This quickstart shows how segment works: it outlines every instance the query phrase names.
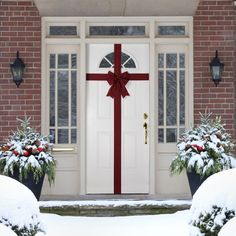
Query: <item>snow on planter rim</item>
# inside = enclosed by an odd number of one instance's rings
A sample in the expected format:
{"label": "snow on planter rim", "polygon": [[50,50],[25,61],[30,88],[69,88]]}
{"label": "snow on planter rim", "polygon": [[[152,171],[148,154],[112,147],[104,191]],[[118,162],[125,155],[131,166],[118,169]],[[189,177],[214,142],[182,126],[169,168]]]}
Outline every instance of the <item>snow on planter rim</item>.
{"label": "snow on planter rim", "polygon": [[0,175],[0,221],[6,219],[12,226],[16,225],[20,228],[26,227],[30,229],[30,225],[35,225],[40,224],[40,213],[38,203],[32,192],[26,187],[17,181],[11,178],[6,176]]}

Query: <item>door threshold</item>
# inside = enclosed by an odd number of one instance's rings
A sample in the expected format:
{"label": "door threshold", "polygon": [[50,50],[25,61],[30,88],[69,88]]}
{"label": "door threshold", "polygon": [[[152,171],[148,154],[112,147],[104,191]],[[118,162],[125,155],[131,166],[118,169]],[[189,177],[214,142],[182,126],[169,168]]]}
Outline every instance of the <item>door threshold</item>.
{"label": "door threshold", "polygon": [[170,196],[171,195],[146,194],[123,194],[119,195],[109,194],[87,194],[85,195],[70,196],[68,195],[52,195],[48,196],[46,195],[42,195],[40,200],[46,201],[47,200],[65,200],[69,201],[92,200],[139,200],[159,200],[178,199],[190,199],[189,195],[176,195]]}

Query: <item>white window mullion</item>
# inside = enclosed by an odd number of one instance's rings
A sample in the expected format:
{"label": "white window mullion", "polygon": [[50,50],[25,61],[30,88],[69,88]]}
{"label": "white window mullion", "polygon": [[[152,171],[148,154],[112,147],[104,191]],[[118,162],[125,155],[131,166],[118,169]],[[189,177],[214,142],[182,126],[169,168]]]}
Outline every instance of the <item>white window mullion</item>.
{"label": "white window mullion", "polygon": [[55,143],[58,143],[58,54],[55,54]]}
{"label": "white window mullion", "polygon": [[69,63],[68,74],[69,74],[68,79],[68,137],[69,135],[68,140],[70,144],[71,142],[71,105],[72,107],[71,100],[71,76],[72,68],[71,70],[72,66],[71,59],[72,54],[70,52],[68,55],[69,59]]}
{"label": "white window mullion", "polygon": [[163,78],[163,98],[164,102],[163,107],[163,119],[164,123],[163,121],[164,128],[163,126],[164,132],[164,143],[166,143],[167,139],[167,124],[166,119],[167,113],[166,108],[167,110],[167,103],[166,105],[167,95],[166,91],[167,85],[167,81],[166,64],[166,53],[162,53],[164,54],[164,62],[163,75],[164,73]]}
{"label": "white window mullion", "polygon": [[180,120],[180,77],[179,73],[180,75],[179,60],[179,53],[177,53],[177,67],[176,71],[177,75],[176,80],[177,78],[177,89],[176,87],[177,93],[176,92],[177,96],[177,100],[176,98],[177,102],[176,100],[177,104],[177,115],[176,113],[177,117],[176,116],[177,120],[176,118],[177,125],[176,123],[177,134],[176,132],[177,138],[176,136],[177,140],[179,136]]}

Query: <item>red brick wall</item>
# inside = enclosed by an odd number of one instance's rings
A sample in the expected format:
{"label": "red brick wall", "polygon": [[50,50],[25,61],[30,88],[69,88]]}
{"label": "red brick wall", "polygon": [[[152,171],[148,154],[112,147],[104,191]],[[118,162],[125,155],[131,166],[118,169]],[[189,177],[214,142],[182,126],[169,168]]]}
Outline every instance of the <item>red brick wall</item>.
{"label": "red brick wall", "polygon": [[[194,111],[195,123],[199,123],[199,112],[203,112],[207,108],[215,115],[220,115],[223,121],[226,125],[226,129],[235,137],[235,96],[236,92],[235,87],[235,70],[236,66],[235,53],[236,52],[235,35],[236,19],[235,8],[232,0],[200,0],[199,6],[194,17]],[[209,69],[209,63],[214,56],[216,50],[218,50],[220,61],[225,64],[222,80],[217,88],[212,81]]]}
{"label": "red brick wall", "polygon": [[[2,0],[0,3],[0,81],[0,143],[4,142],[10,131],[14,129],[18,123],[16,121],[16,117],[32,116],[31,121],[32,125],[40,128],[41,118],[40,116],[41,112],[41,34],[41,19],[38,11],[32,0],[18,1],[6,1]],[[20,52],[20,56],[26,65],[23,82],[18,89],[14,83],[13,83],[11,74],[9,64],[14,62],[17,50]]]}

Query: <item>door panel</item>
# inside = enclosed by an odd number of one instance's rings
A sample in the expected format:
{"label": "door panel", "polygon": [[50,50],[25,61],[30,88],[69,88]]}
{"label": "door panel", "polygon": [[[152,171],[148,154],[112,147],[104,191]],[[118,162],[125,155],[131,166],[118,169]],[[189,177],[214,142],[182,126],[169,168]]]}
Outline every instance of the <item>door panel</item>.
{"label": "door panel", "polygon": [[86,124],[87,132],[87,193],[93,194],[94,193],[113,193],[113,154],[114,146],[113,141],[114,133],[113,123],[114,117],[113,112],[114,114],[113,102],[111,98],[105,96],[109,88],[108,83],[104,81],[89,81],[87,85],[87,126]]}
{"label": "door panel", "polygon": [[147,140],[147,144],[145,144],[145,134],[143,125],[146,121],[148,125],[148,120],[144,120],[144,113],[149,114],[149,97],[148,93],[149,87],[149,81],[129,81],[129,86],[128,91],[130,92],[130,96],[122,100],[123,115],[122,120],[122,158],[123,161],[122,166],[122,193],[148,193],[149,189],[149,140]]}
{"label": "door panel", "polygon": [[[87,139],[87,193],[95,194],[104,193],[113,193],[114,189],[113,180],[114,182],[114,102],[112,98],[106,96],[110,86],[108,85],[107,81],[87,81]],[[149,81],[130,81],[125,85],[130,95],[122,99],[122,138],[121,163],[122,167],[121,172],[122,180],[121,187],[122,193],[148,193],[149,189],[149,144],[144,144],[144,129],[143,125],[144,121],[143,114],[149,112]],[[122,61],[122,72],[128,71],[130,73],[149,73],[149,47],[145,44],[122,44]],[[87,46],[88,62],[87,73],[94,73],[98,74],[113,72],[113,59],[111,55],[114,50],[114,44],[91,44]]]}

